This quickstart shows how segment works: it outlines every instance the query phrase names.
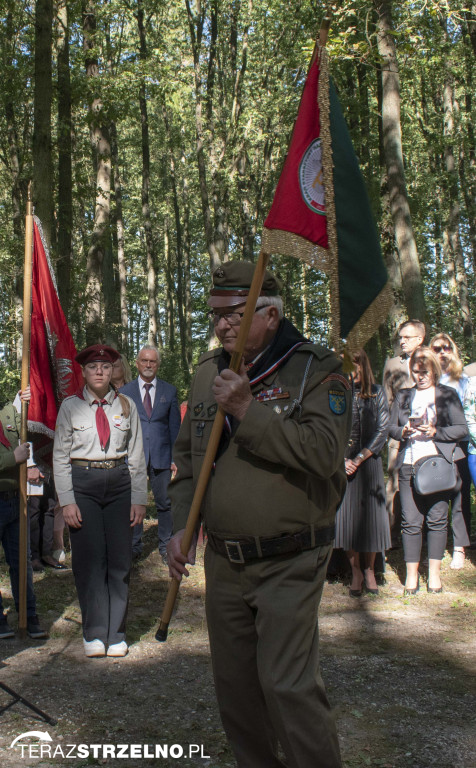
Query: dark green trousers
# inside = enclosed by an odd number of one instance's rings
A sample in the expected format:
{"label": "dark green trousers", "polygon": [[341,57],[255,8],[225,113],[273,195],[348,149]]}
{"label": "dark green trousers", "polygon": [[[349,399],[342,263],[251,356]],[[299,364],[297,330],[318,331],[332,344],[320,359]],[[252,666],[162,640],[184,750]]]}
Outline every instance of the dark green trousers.
{"label": "dark green trousers", "polygon": [[207,617],[216,692],[223,725],[237,761],[238,768],[283,768],[284,763],[275,756],[278,739],[284,751],[288,768],[340,768],[341,762],[335,725],[319,670],[317,614],[328,562],[332,549],[330,545],[294,555],[288,555],[240,565],[231,564],[226,558],[215,553],[207,546],[205,557]]}

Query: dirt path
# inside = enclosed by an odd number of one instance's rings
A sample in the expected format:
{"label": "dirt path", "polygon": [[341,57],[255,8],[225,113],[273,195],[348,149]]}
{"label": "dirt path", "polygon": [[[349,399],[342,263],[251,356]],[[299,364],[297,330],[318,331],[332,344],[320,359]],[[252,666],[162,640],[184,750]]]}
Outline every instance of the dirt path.
{"label": "dirt path", "polygon": [[[0,680],[59,720],[56,726],[47,725],[18,703],[0,715],[0,766],[4,768],[107,765],[128,768],[152,766],[206,766],[224,768],[235,765],[221,728],[214,697],[204,614],[204,582],[201,560],[181,591],[181,600],[165,645],[154,641],[158,613],[163,604],[168,576],[153,549],[156,534],[152,527],[148,537],[148,555],[134,568],[128,629],[130,652],[126,659],[85,659],[82,651],[79,612],[71,573],[46,573],[35,577],[41,617],[50,628],[49,641],[0,640]],[[345,768],[377,766],[384,768],[476,768],[476,641],[476,551],[462,572],[451,572],[447,555],[443,565],[444,594],[429,596],[423,588],[415,598],[403,598],[400,580],[401,553],[391,551],[386,576],[387,582],[378,597],[350,598],[343,583],[325,584],[320,617],[322,672],[337,719]],[[39,745],[30,755],[18,745],[10,750],[10,743],[22,733],[34,730],[48,732],[52,740],[44,743],[52,756],[41,759]],[[114,745],[116,757],[90,756],[78,756],[78,745]],[[119,745],[136,745],[143,755],[152,755],[156,744],[168,757],[118,757]],[[8,577],[3,564],[0,570],[0,587],[8,602]],[[0,707],[10,700],[0,689]]]}

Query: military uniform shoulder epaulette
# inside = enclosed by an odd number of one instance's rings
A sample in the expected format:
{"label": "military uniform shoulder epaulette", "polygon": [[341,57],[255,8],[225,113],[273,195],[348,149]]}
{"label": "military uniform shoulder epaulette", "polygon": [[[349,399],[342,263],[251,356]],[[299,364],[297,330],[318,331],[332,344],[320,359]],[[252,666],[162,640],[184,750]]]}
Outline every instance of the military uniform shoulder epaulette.
{"label": "military uniform shoulder epaulette", "polygon": [[75,394],[65,397],[62,402],[66,402],[75,398],[77,398],[77,394],[75,392]]}
{"label": "military uniform shoulder epaulette", "polygon": [[[297,353],[312,353],[320,362],[325,361],[321,369],[324,373],[327,368],[328,373],[323,379],[321,384],[332,382],[341,383],[347,391],[351,389],[351,379],[349,375],[345,374],[342,370],[341,361],[334,351],[321,345],[315,344],[304,344],[296,350]],[[335,364],[338,363],[337,370]]]}
{"label": "military uniform shoulder epaulette", "polygon": [[206,352],[200,357],[198,361],[198,365],[202,364],[208,360],[212,359],[221,355],[222,349],[223,348],[219,347],[212,350],[210,350]]}
{"label": "military uniform shoulder epaulette", "polygon": [[311,353],[321,360],[331,356],[335,356],[334,352],[328,348],[318,344],[307,343],[301,345],[296,351],[296,353],[302,353],[307,354]]}

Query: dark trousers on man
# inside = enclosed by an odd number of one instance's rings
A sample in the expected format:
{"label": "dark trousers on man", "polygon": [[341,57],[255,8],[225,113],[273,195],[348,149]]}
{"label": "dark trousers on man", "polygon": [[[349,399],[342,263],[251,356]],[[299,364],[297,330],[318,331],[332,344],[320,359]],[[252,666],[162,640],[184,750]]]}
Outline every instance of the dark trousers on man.
{"label": "dark trousers on man", "polygon": [[30,537],[30,542],[31,556],[32,560],[40,560],[45,556],[52,556],[54,545],[54,518],[56,503],[54,486],[45,483],[43,495],[38,495],[30,496],[28,500],[28,510]]}
{"label": "dark trousers on man", "polygon": [[297,555],[273,557],[240,565],[231,563],[208,545],[205,555],[206,591],[206,610],[216,693],[223,725],[239,768],[284,768],[284,764],[277,756],[278,738],[285,754],[288,768],[340,768],[341,764],[335,724],[319,670],[318,629],[317,614],[332,546],[328,545],[303,552]]}
{"label": "dark trousers on man", "polygon": [[471,518],[471,476],[468,463],[468,457],[466,456],[456,462],[461,481],[461,488],[451,501],[451,523],[453,535],[453,546],[459,548],[469,546],[470,542]]}
{"label": "dark trousers on man", "polygon": [[[4,551],[6,561],[9,567],[9,572],[12,594],[17,612],[19,608],[19,558],[20,536],[19,531],[20,525],[18,492],[0,492],[0,538]],[[33,586],[33,574],[30,560],[28,555],[27,566],[27,617],[36,616],[36,601]],[[0,592],[0,615],[3,615],[3,604]]]}
{"label": "dark trousers on man", "polygon": [[70,528],[72,567],[82,614],[83,636],[86,641],[97,639],[110,645],[124,641],[128,602],[129,578],[132,558],[130,517],[131,503],[131,481],[127,465],[122,464],[110,469],[92,469],[76,466],[72,467],[73,485],[76,503],[79,507],[82,518],[81,529]]}
{"label": "dark trousers on man", "polygon": [[[168,542],[171,538],[173,526],[173,518],[171,510],[171,503],[167,491],[171,476],[171,472],[170,468],[164,469],[155,469],[149,465],[148,470],[148,475],[157,510],[158,528],[158,547],[161,555],[165,555]],[[142,542],[143,524],[141,523],[133,527],[133,532],[132,547],[134,555],[141,554],[143,545]]]}

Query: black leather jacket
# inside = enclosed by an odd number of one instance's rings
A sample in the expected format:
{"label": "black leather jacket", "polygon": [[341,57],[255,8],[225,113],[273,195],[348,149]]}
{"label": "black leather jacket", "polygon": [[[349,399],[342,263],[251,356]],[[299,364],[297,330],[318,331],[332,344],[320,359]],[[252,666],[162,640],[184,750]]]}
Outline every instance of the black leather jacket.
{"label": "black leather jacket", "polygon": [[388,435],[389,409],[387,399],[383,387],[375,384],[372,388],[372,397],[364,399],[360,397],[360,390],[356,388],[353,399],[353,414],[350,446],[345,458],[353,458],[365,448],[371,451],[375,456],[379,456],[385,444]]}
{"label": "black leather jacket", "polygon": [[[436,422],[436,433],[433,440],[439,452],[449,461],[463,458],[464,454],[458,443],[468,439],[468,431],[462,406],[458,396],[454,389],[444,385],[436,385],[435,390]],[[396,468],[400,467],[403,463],[404,452],[408,441],[402,437],[403,428],[408,421],[416,387],[400,389],[392,406],[389,431],[390,437],[401,442],[396,462]]]}

